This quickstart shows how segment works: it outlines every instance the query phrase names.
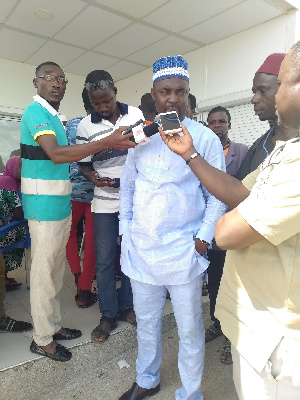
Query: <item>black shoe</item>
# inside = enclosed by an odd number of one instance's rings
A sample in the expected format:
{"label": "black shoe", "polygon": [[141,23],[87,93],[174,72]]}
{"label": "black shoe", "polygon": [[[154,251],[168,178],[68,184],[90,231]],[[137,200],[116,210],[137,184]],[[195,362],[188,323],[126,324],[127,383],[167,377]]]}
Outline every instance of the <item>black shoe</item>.
{"label": "black shoe", "polygon": [[58,343],[56,347],[53,354],[47,352],[39,346],[33,341],[32,342],[30,346],[30,351],[39,355],[44,356],[56,361],[67,361],[71,359],[72,355],[72,353],[63,346],[59,344]]}
{"label": "black shoe", "polygon": [[205,331],[205,343],[207,343],[217,338],[218,337],[223,335],[223,333],[221,329],[219,329],[213,322]]}
{"label": "black shoe", "polygon": [[82,336],[82,332],[80,330],[65,328],[66,329],[66,333],[57,333],[53,335],[53,340],[70,340],[78,338]]}
{"label": "black shoe", "polygon": [[120,400],[141,400],[147,397],[153,396],[154,395],[160,391],[160,384],[158,384],[155,388],[147,389],[142,393],[141,394],[137,393],[139,392],[139,387],[137,383],[135,382],[130,389],[122,395],[119,399]]}
{"label": "black shoe", "polygon": [[15,320],[7,316],[5,316],[0,319],[0,332],[2,333],[6,332],[11,333],[18,333],[28,331],[33,329],[33,327],[31,323],[20,321]]}

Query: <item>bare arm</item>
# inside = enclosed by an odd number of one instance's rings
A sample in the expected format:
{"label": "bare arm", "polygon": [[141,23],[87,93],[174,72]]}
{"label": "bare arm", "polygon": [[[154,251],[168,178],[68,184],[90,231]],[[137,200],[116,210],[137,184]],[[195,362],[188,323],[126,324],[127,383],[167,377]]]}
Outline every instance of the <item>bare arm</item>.
{"label": "bare arm", "polygon": [[[239,204],[248,197],[250,192],[240,181],[226,173],[215,168],[208,163],[199,155],[190,161],[189,166],[200,181],[211,194],[231,208],[235,208]],[[178,134],[172,135],[166,135],[163,130],[159,128],[160,135],[165,143],[172,151],[181,156],[184,160],[188,160],[190,156],[196,152],[192,138],[183,124],[181,124],[183,132],[182,137]]]}
{"label": "bare arm", "polygon": [[91,174],[94,170],[91,162],[90,165],[82,165],[82,163],[78,163],[80,172],[82,176],[88,180],[89,181],[93,183],[94,183],[91,179]]}
{"label": "bare arm", "polygon": [[15,221],[24,219],[24,215],[22,207],[17,207],[13,209],[13,212],[12,221]]}
{"label": "bare arm", "polygon": [[68,146],[61,146],[59,145],[55,136],[46,134],[38,136],[37,141],[54,164],[59,164],[72,162],[81,160],[82,159],[101,150],[108,148],[112,148],[123,151],[136,146],[135,143],[130,141],[129,139],[132,135],[132,133],[125,135],[120,133],[129,127],[123,127],[116,130],[110,135],[102,139],[90,143]]}
{"label": "bare arm", "polygon": [[196,238],[195,239],[195,246],[196,250],[199,254],[203,255],[209,245],[207,244],[202,243],[200,239]]}
{"label": "bare arm", "polygon": [[222,249],[231,250],[239,249],[247,247],[256,243],[264,239],[264,237],[260,234],[245,221],[237,209],[233,209],[233,210],[223,215],[218,221],[216,225],[215,232],[215,237],[217,245]]}

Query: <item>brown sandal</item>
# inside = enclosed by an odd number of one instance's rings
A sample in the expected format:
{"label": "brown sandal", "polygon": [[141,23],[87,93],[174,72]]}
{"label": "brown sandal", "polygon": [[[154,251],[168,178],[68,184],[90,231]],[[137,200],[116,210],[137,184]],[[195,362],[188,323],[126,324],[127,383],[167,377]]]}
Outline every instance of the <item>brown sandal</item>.
{"label": "brown sandal", "polygon": [[220,357],[220,361],[225,364],[229,364],[228,365],[233,363],[232,359],[231,346],[231,342],[228,340],[227,339],[221,351]]}
{"label": "brown sandal", "polygon": [[91,336],[92,341],[96,343],[102,343],[106,341],[110,335],[111,331],[112,331],[117,328],[118,324],[117,319],[115,318],[111,318],[103,316],[102,316],[100,320],[100,324],[92,331]]}
{"label": "brown sandal", "polygon": [[119,321],[123,321],[127,322],[136,327],[137,325],[136,320],[136,316],[134,311],[131,307],[130,309],[123,309],[119,310],[118,316],[117,316]]}
{"label": "brown sandal", "polygon": [[75,297],[75,301],[78,307],[81,308],[87,308],[92,306],[96,301],[96,295],[90,291],[88,290],[83,290],[79,288],[78,289],[78,293]]}

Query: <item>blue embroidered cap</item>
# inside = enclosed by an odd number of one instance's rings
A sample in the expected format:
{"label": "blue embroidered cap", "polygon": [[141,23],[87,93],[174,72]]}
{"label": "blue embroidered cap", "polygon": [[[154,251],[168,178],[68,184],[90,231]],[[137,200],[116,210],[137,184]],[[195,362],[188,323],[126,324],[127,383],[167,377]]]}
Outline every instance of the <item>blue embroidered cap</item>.
{"label": "blue embroidered cap", "polygon": [[182,56],[178,55],[179,56],[170,56],[162,58],[156,61],[153,65],[153,83],[159,80],[174,77],[178,77],[189,81],[188,64],[186,60]]}

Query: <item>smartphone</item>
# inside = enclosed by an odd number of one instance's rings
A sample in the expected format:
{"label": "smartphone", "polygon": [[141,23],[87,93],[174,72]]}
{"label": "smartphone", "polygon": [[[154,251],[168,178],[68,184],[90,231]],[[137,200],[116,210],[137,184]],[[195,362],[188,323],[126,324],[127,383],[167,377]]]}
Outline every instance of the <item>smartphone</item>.
{"label": "smartphone", "polygon": [[103,181],[112,181],[114,180],[108,177],[97,177],[96,180]]}
{"label": "smartphone", "polygon": [[166,134],[173,134],[178,133],[182,131],[180,124],[180,122],[176,111],[171,111],[173,112],[161,113],[159,114],[159,118],[161,126],[165,133]]}

